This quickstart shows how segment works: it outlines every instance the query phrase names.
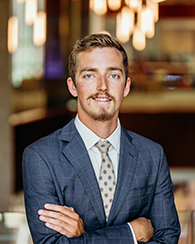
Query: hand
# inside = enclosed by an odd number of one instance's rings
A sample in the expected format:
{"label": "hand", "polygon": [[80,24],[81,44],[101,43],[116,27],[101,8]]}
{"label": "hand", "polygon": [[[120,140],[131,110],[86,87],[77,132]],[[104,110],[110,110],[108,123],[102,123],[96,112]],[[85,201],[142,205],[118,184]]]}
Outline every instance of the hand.
{"label": "hand", "polygon": [[143,217],[139,217],[141,218],[136,219],[131,222],[130,223],[132,227],[136,238],[138,242],[145,242],[149,241],[152,237],[154,233],[154,229],[150,220]]}
{"label": "hand", "polygon": [[39,219],[44,222],[47,227],[67,236],[68,238],[81,236],[80,235],[83,233],[85,233],[83,221],[82,220],[72,207],[69,208],[65,206],[56,205],[52,204],[45,204],[44,206],[46,210],[40,209],[38,212],[39,216],[40,215]]}

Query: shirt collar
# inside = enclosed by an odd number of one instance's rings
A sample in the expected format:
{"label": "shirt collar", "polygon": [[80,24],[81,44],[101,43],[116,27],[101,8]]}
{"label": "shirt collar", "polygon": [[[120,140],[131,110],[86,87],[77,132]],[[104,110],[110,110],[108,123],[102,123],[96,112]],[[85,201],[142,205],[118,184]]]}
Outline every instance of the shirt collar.
{"label": "shirt collar", "polygon": [[[92,131],[86,126],[81,122],[77,113],[77,115],[75,119],[75,125],[83,140],[88,151],[91,147],[93,147],[96,142],[100,140],[103,140]],[[120,143],[121,127],[119,119],[118,120],[117,127],[113,133],[107,138],[104,140],[108,140],[112,145],[119,155],[120,149]]]}

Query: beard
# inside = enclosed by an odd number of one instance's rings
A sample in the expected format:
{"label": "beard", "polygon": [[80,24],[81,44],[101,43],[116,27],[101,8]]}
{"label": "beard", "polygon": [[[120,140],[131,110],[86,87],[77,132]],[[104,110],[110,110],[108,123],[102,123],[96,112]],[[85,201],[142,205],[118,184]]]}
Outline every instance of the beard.
{"label": "beard", "polygon": [[102,121],[102,122],[111,120],[114,116],[115,114],[115,112],[113,111],[108,111],[104,108],[100,108],[99,112],[98,113],[92,112],[94,111],[89,112],[89,114],[91,117],[92,118],[97,121]]}
{"label": "beard", "polygon": [[[109,112],[105,107],[101,107],[100,106],[99,111],[96,111],[92,110],[88,111],[89,116],[93,119],[97,121],[102,121],[102,122],[111,120],[114,116],[116,112],[114,106]],[[93,99],[93,97],[96,97],[100,95],[105,95],[113,101],[115,105],[115,98],[109,94],[107,93],[101,94],[103,93],[97,93],[93,95],[92,95],[88,98],[90,102],[90,99]]]}

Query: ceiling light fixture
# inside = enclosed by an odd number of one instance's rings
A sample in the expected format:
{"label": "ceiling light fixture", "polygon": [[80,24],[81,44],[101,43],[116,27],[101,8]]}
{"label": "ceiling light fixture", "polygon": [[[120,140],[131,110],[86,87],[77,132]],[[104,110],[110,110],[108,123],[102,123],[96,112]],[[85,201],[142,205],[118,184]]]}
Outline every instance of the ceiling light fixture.
{"label": "ceiling light fixture", "polygon": [[107,8],[114,11],[121,9],[121,10],[116,16],[116,36],[120,42],[125,43],[129,41],[131,34],[132,36],[132,43],[135,49],[140,51],[145,49],[146,45],[146,38],[152,38],[155,34],[155,24],[159,18],[159,3],[167,0],[125,0],[125,6],[121,6],[123,0],[90,0],[90,9],[94,11],[97,15],[103,15],[107,13]]}

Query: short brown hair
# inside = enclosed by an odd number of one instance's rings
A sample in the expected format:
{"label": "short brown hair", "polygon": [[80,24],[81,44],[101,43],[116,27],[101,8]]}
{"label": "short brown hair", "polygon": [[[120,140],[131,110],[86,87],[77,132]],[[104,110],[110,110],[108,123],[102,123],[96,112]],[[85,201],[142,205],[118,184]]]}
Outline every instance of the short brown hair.
{"label": "short brown hair", "polygon": [[126,81],[128,77],[128,58],[126,52],[123,47],[116,38],[114,38],[107,34],[93,34],[86,36],[81,40],[77,40],[69,57],[69,74],[73,81],[76,86],[75,76],[77,67],[78,67],[78,57],[81,52],[89,52],[98,47],[102,48],[105,47],[111,47],[116,48],[122,55]]}

